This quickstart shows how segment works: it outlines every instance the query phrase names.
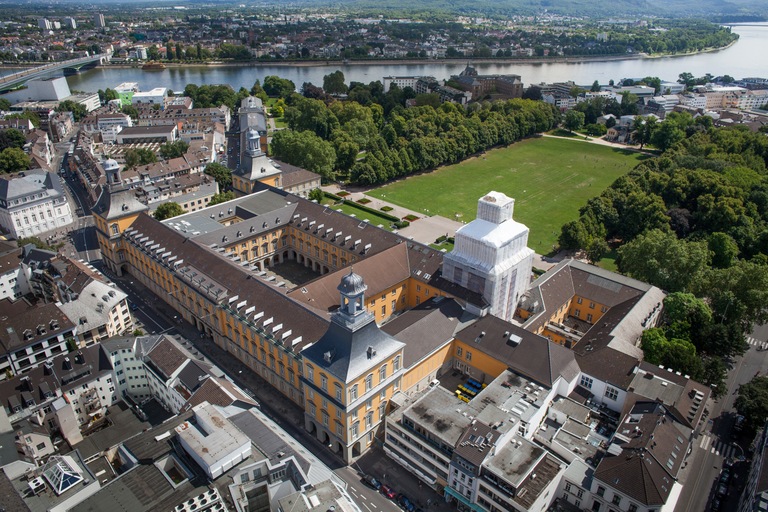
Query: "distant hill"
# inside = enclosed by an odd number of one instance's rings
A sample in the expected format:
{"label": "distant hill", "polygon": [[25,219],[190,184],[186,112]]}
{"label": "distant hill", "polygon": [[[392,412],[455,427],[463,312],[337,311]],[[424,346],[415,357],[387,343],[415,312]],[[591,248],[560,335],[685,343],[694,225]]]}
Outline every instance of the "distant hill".
{"label": "distant hill", "polygon": [[304,0],[291,4],[324,5],[336,7],[361,7],[380,11],[393,10],[430,12],[438,10],[478,15],[487,14],[521,15],[530,14],[541,14],[546,12],[567,15],[595,16],[603,18],[617,18],[627,16],[718,18],[730,19],[736,17],[742,17],[746,19],[768,19],[768,0],[609,0],[463,0],[424,0],[417,2],[402,0],[347,0],[342,2],[326,0]]}

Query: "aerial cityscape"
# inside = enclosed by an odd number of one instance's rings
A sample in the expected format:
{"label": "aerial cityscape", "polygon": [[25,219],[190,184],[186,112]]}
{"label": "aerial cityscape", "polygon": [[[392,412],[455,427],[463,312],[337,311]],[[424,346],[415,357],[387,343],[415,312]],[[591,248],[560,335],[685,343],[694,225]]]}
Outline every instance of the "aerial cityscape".
{"label": "aerial cityscape", "polygon": [[0,59],[0,512],[130,511],[221,512],[705,512],[768,512],[768,74],[768,5],[765,1],[529,2],[343,2],[71,2],[0,4]]}

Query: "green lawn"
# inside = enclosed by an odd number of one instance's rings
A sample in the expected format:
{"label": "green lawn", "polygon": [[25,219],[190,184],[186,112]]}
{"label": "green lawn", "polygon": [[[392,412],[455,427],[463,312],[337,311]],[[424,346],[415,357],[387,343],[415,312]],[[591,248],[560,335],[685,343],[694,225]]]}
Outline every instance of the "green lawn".
{"label": "green lawn", "polygon": [[375,226],[382,225],[382,228],[388,231],[392,231],[391,226],[390,228],[391,221],[385,218],[360,209],[348,204],[334,204],[334,200],[324,200],[323,203],[324,204],[335,210],[339,210],[348,215],[353,215],[358,219],[363,220],[368,219],[370,224]]}
{"label": "green lawn", "polygon": [[436,214],[469,222],[475,218],[477,201],[482,195],[492,190],[502,192],[515,199],[514,218],[530,227],[529,247],[542,254],[550,253],[563,224],[578,217],[578,211],[590,198],[598,195],[617,178],[630,170],[640,161],[648,157],[641,154],[573,140],[546,138],[524,140],[506,148],[492,150],[481,156],[425,174],[413,177],[370,191],[369,195],[430,215]]}

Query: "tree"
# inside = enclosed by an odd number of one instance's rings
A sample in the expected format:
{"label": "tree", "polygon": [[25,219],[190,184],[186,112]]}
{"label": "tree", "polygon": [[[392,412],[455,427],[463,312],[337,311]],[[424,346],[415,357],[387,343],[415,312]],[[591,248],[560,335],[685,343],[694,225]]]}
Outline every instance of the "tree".
{"label": "tree", "polygon": [[206,174],[213,177],[218,184],[220,191],[225,191],[232,185],[232,173],[229,168],[217,162],[212,162],[207,165],[204,172]]}
{"label": "tree", "polygon": [[268,95],[267,94],[262,87],[258,78],[254,83],[252,87],[249,91],[250,95],[260,98],[262,102],[266,103],[268,99]]}
{"label": "tree", "polygon": [[24,112],[10,114],[5,116],[5,120],[18,119],[26,119],[30,121],[35,128],[40,128],[40,119],[37,113],[29,110],[22,111]]}
{"label": "tree", "polygon": [[734,404],[736,409],[741,415],[745,417],[747,425],[750,430],[755,430],[762,427],[768,418],[768,376],[756,376],[749,382],[740,386],[738,392],[738,396]]}
{"label": "tree", "polygon": [[8,99],[4,98],[0,98],[0,111],[7,111],[10,109],[11,103]]}
{"label": "tree", "polygon": [[50,251],[54,251],[55,249],[41,240],[40,238],[36,237],[28,237],[22,238],[17,240],[18,247],[23,247],[29,244],[36,246],[37,248]]}
{"label": "tree", "polygon": [[72,112],[75,122],[78,122],[84,118],[88,114],[87,110],[85,106],[77,102],[70,100],[65,100],[60,102],[58,106],[55,110],[58,112]]}
{"label": "tree", "polygon": [[160,146],[159,153],[163,159],[167,160],[180,157],[184,155],[187,151],[189,147],[188,143],[182,140],[178,140],[173,142],[169,142]]}
{"label": "tree", "polygon": [[525,99],[535,100],[537,101],[542,99],[542,92],[540,87],[533,85],[526,89],[523,93],[522,98]]}
{"label": "tree", "polygon": [[654,117],[643,118],[638,116],[634,119],[632,127],[632,139],[636,144],[640,144],[640,149],[643,149],[644,145],[651,141],[657,125]]}
{"label": "tree", "polygon": [[125,105],[121,107],[121,112],[128,115],[132,118],[133,121],[137,121],[139,116],[139,113],[137,108],[132,105]]}
{"label": "tree", "polygon": [[564,128],[571,132],[577,131],[583,127],[584,125],[585,116],[584,113],[574,110],[569,110],[566,114],[564,120]]}
{"label": "tree", "polygon": [[263,89],[269,96],[274,97],[286,98],[295,91],[295,84],[291,81],[287,79],[283,79],[277,76],[271,75],[265,77],[263,85]]}
{"label": "tree", "polygon": [[601,89],[601,87],[598,80],[595,80],[592,85],[590,91],[593,92],[599,92]]}
{"label": "tree", "polygon": [[158,206],[154,213],[154,218],[160,221],[180,215],[185,213],[183,208],[179,204],[175,202],[167,202]]}
{"label": "tree", "polygon": [[660,150],[665,151],[684,139],[686,135],[683,129],[668,119],[658,125],[658,128],[653,131],[650,142]]}
{"label": "tree", "polygon": [[125,151],[124,156],[126,167],[130,169],[141,165],[145,165],[156,162],[157,158],[155,154],[152,150],[145,148],[130,148]]}
{"label": "tree", "polygon": [[226,191],[228,192],[219,193],[214,195],[208,204],[208,206],[212,206],[218,204],[232,200],[236,198],[234,191]]}
{"label": "tree", "polygon": [[13,173],[29,169],[31,161],[30,157],[21,149],[14,147],[9,147],[0,152],[0,173]]}
{"label": "tree", "polygon": [[715,232],[710,235],[708,239],[708,247],[712,254],[712,266],[719,268],[729,268],[739,253],[739,247],[731,236],[725,233],[719,232]]}
{"label": "tree", "polygon": [[679,74],[678,83],[682,84],[686,86],[686,88],[693,87],[695,84],[695,80],[693,76],[690,72],[684,72]]}
{"label": "tree", "polygon": [[336,160],[336,154],[332,143],[324,140],[311,131],[298,132],[290,130],[283,130],[274,134],[271,147],[275,158],[295,166],[301,167],[319,174],[325,179],[332,179]]}
{"label": "tree", "polygon": [[12,147],[22,149],[26,142],[26,139],[24,135],[20,130],[13,128],[10,128],[0,131],[0,151]]}
{"label": "tree", "polygon": [[345,94],[348,92],[348,88],[345,82],[345,78],[343,72],[338,70],[323,77],[323,88],[326,93],[331,94]]}
{"label": "tree", "polygon": [[654,229],[639,236],[619,249],[619,271],[639,280],[647,282],[669,292],[684,291],[690,290],[693,283],[700,279],[708,265],[709,253],[705,242],[691,242],[680,240],[672,233],[662,231],[658,229]]}

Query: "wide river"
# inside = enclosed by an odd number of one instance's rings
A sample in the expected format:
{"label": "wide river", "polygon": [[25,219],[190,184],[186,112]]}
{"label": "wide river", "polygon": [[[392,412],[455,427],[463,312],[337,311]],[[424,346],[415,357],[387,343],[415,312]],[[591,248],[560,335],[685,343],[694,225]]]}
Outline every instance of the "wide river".
{"label": "wide river", "polygon": [[[611,79],[633,78],[657,76],[667,81],[675,81],[681,72],[690,72],[695,76],[727,74],[737,78],[752,77],[766,77],[768,73],[765,57],[768,53],[768,23],[733,25],[733,30],[740,35],[739,42],[724,50],[700,54],[675,57],[596,62],[562,62],[537,64],[520,62],[479,64],[475,66],[481,74],[519,74],[526,85],[571,80],[581,85],[588,85],[597,80],[604,85]],[[463,62],[426,62],[422,64],[333,64],[329,65],[275,66],[256,64],[252,66],[205,66],[173,67],[160,71],[144,71],[134,68],[96,68],[68,78],[71,90],[94,91],[115,86],[123,82],[138,82],[142,90],[163,86],[180,92],[188,84],[229,84],[237,90],[242,86],[250,88],[257,78],[263,82],[264,76],[275,75],[292,80],[298,88],[305,82],[322,85],[323,76],[338,69],[342,70],[347,81],[371,82],[389,76],[431,75],[441,80],[458,73],[467,65]],[[13,102],[28,99],[22,90],[4,96]]]}

